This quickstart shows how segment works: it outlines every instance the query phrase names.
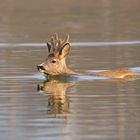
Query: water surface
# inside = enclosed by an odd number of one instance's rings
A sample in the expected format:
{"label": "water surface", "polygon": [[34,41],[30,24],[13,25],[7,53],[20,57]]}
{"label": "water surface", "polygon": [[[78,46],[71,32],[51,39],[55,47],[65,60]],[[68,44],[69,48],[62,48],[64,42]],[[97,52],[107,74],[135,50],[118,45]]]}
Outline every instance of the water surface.
{"label": "water surface", "polygon": [[140,23],[139,14],[140,11],[139,6],[140,2],[137,0],[132,1],[128,0],[119,1],[101,0],[98,1],[92,0],[85,1],[81,0],[61,1],[51,0],[46,1],[42,0],[38,2],[32,0],[28,2],[15,0],[6,0],[0,4],[0,95],[0,139],[5,140],[29,140],[86,140],[136,140],[140,139],[140,97],[139,93],[140,89],[140,79],[112,80],[96,77],[84,76],[65,78],[61,80],[53,80],[47,81],[44,75],[38,72],[36,66],[44,61],[47,56],[47,49],[45,43],[53,32],[59,32],[62,37],[68,32],[71,37],[71,50],[68,59],[68,65],[74,69],[84,71],[94,71],[107,70],[121,68],[127,68],[135,71],[140,72],[139,54],[140,50],[140,34],[139,27]]}

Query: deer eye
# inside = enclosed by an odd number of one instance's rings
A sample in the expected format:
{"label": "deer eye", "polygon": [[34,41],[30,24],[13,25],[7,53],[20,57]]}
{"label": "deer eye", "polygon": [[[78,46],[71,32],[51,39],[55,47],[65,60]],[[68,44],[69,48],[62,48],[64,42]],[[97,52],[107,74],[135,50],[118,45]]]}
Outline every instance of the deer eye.
{"label": "deer eye", "polygon": [[56,60],[52,60],[51,63],[56,63]]}

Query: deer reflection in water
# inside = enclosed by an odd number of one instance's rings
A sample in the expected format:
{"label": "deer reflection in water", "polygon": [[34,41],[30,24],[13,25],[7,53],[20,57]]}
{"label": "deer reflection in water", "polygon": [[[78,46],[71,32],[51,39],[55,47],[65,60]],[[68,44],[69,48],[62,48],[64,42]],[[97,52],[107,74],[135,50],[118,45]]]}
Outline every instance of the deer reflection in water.
{"label": "deer reflection in water", "polygon": [[68,88],[72,87],[74,84],[75,83],[71,83],[63,82],[59,80],[48,80],[44,82],[43,83],[38,85],[38,91],[43,91],[48,96],[47,113],[54,114],[56,118],[57,117],[58,117],[57,115],[61,114],[65,114],[65,115],[69,113],[69,100],[67,94],[67,92]]}

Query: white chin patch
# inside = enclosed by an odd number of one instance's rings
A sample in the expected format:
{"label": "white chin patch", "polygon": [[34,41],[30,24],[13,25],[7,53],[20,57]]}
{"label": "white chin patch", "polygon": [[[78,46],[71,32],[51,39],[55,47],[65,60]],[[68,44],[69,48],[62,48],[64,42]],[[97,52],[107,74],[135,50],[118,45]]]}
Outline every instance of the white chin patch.
{"label": "white chin patch", "polygon": [[44,73],[44,70],[40,69],[39,71],[43,73]]}

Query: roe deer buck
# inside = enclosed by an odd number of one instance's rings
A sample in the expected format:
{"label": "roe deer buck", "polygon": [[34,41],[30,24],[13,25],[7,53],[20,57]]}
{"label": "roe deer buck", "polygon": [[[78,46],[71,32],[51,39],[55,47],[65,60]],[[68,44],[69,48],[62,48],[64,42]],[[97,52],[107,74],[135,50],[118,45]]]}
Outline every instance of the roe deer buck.
{"label": "roe deer buck", "polygon": [[[54,34],[51,38],[50,42],[47,42],[47,45],[49,54],[47,59],[46,62],[43,63],[37,66],[37,67],[39,71],[51,76],[58,75],[67,74],[88,75],[86,74],[78,73],[74,71],[67,67],[66,62],[66,58],[68,54],[70,49],[69,36],[68,34],[64,40],[60,39],[57,34]],[[129,76],[133,76],[140,75],[139,73],[135,72],[125,69],[120,69],[116,70],[108,70],[101,72],[88,73],[89,75],[102,76],[112,78],[124,78]]]}

